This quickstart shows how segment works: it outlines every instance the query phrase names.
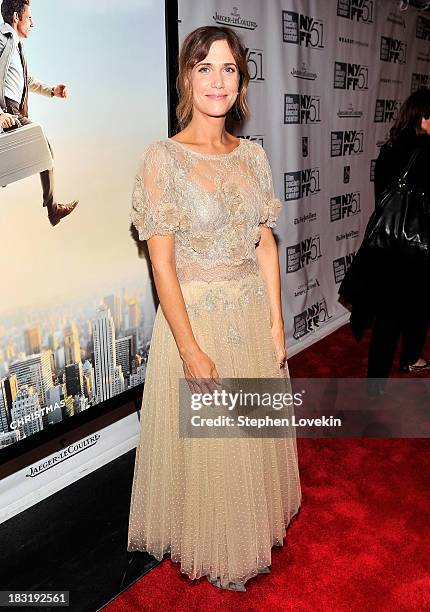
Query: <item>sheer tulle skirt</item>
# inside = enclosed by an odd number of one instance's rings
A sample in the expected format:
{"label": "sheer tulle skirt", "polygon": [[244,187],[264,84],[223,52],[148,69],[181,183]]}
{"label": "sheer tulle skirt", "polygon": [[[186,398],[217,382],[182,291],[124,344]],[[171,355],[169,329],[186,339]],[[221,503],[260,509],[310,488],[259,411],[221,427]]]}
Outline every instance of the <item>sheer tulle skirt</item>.
{"label": "sheer tulle skirt", "polygon": [[[213,579],[220,578],[222,585],[232,582],[245,582],[271,563],[271,549],[273,545],[282,546],[288,524],[300,507],[301,495],[295,438],[180,438],[178,434],[178,398],[179,378],[185,377],[173,335],[159,306],[155,320],[148,362],[141,414],[141,428],[136,457],[129,523],[128,550],[146,551],[160,560],[169,552],[173,562],[180,562],[181,570],[193,580],[206,575]],[[259,273],[248,275],[238,280],[207,282],[197,281],[183,282],[181,286],[194,334],[199,345],[215,363],[220,377],[267,378],[288,377],[288,370],[278,368],[271,335],[269,309],[264,281]]]}

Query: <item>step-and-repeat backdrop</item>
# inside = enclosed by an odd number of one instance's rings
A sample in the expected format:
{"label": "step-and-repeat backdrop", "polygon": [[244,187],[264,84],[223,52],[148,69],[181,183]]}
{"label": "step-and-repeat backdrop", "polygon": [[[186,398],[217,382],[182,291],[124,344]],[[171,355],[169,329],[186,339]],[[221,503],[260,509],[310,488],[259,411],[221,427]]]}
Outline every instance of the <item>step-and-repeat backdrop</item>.
{"label": "step-and-repeat backdrop", "polygon": [[179,0],[180,43],[190,31],[201,25],[222,25],[234,29],[245,43],[251,80],[249,91],[251,115],[240,135],[261,142],[271,162],[276,195],[285,203],[276,231],[278,235],[284,311],[288,344],[294,351],[318,339],[347,319],[349,313],[337,302],[339,286],[360,244],[369,215],[374,205],[372,180],[375,159],[402,102],[413,91],[421,87],[428,87],[430,59],[430,15],[411,9],[400,11],[398,0],[239,0],[208,0],[198,3],[191,0]]}

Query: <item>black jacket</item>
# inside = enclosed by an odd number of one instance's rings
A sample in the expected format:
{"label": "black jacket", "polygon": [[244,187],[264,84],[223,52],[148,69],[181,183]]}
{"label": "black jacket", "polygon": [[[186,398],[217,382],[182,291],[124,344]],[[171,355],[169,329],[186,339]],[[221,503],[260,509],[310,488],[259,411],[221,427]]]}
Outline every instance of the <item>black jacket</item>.
{"label": "black jacket", "polygon": [[412,184],[422,191],[430,193],[430,136],[425,135],[404,134],[395,141],[389,141],[382,146],[375,167],[374,183],[375,199],[376,201],[384,190],[392,186],[394,181],[403,173],[413,152],[417,149],[420,151],[420,155],[414,162],[409,175]]}
{"label": "black jacket", "polygon": [[[339,289],[340,301],[351,309],[351,324],[354,337],[359,341],[365,329],[371,327],[376,313],[392,313],[402,301],[403,296],[411,292],[422,292],[423,302],[428,300],[430,273],[430,266],[427,262],[418,264],[412,263],[392,254],[360,247]],[[419,148],[419,155],[409,173],[410,182],[421,191],[430,194],[430,136],[405,134],[394,142],[389,141],[382,146],[375,165],[374,188],[376,202],[384,191],[392,187],[405,170],[413,152]]]}

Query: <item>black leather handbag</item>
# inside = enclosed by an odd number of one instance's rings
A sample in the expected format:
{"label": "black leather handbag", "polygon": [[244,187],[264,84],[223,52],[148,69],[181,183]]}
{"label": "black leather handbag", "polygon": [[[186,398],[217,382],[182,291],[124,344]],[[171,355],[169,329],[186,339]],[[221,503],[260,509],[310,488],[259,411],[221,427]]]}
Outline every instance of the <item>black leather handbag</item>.
{"label": "black leather handbag", "polygon": [[394,186],[384,191],[378,200],[366,228],[362,246],[395,253],[401,256],[414,261],[430,260],[430,199],[428,194],[416,189],[410,179],[410,171],[421,150],[416,149],[412,154],[405,170]]}

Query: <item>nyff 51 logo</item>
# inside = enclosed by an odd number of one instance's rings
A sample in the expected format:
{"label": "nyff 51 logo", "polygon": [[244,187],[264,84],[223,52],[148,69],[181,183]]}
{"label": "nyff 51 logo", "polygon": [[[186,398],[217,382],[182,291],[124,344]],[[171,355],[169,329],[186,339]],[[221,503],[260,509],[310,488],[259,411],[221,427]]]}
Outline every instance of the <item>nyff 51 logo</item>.
{"label": "nyff 51 logo", "polygon": [[376,102],[375,109],[374,122],[381,123],[389,122],[393,122],[397,116],[399,108],[401,104],[399,100],[389,99],[377,99]]}
{"label": "nyff 51 logo", "polygon": [[324,24],[321,20],[291,11],[282,10],[283,41],[287,43],[295,44],[309,48],[316,49],[320,49],[324,47]]}
{"label": "nyff 51 logo", "polygon": [[239,136],[241,137],[254,142],[258,142],[264,149],[264,135],[262,134],[243,134]]}
{"label": "nyff 51 logo", "polygon": [[350,253],[333,261],[333,265],[334,279],[336,284],[340,283],[344,278],[348,269],[351,265],[355,255],[355,251]]}
{"label": "nyff 51 logo", "polygon": [[318,167],[284,173],[284,200],[289,201],[311,196],[320,191],[320,171]]}
{"label": "nyff 51 logo", "polygon": [[363,152],[364,138],[364,130],[349,130],[347,131],[337,131],[331,132],[331,157],[360,154]]}
{"label": "nyff 51 logo", "polygon": [[287,274],[295,272],[303,268],[312,262],[318,259],[322,256],[321,252],[320,235],[316,235],[306,239],[297,244],[286,247],[286,272]]}
{"label": "nyff 51 logo", "polygon": [[320,114],[320,97],[318,96],[297,94],[284,94],[284,124],[302,124],[317,123],[321,121]]}
{"label": "nyff 51 logo", "polygon": [[419,15],[417,16],[416,29],[416,37],[423,40],[430,40],[430,19],[424,17]]}
{"label": "nyff 51 logo", "polygon": [[343,17],[363,23],[373,23],[374,0],[338,0],[337,5],[337,16]]}
{"label": "nyff 51 logo", "polygon": [[293,337],[297,340],[308,334],[313,332],[332,317],[331,316],[328,311],[327,303],[325,298],[322,299],[314,303],[304,311],[298,315],[294,316],[294,326]]}
{"label": "nyff 51 logo", "polygon": [[381,36],[380,55],[380,59],[387,62],[394,63],[406,63],[406,58],[407,44],[400,40],[385,36]]}
{"label": "nyff 51 logo", "polygon": [[419,89],[425,88],[429,88],[429,86],[430,78],[428,74],[418,73],[412,73],[411,82],[411,93]]}
{"label": "nyff 51 logo", "polygon": [[336,61],[334,65],[334,89],[357,90],[368,90],[368,66],[359,64],[342,62]]}
{"label": "nyff 51 logo", "polygon": [[247,64],[249,72],[251,82],[261,82],[265,80],[263,72],[263,50],[261,49],[246,48],[246,52]]}
{"label": "nyff 51 logo", "polygon": [[330,221],[332,222],[345,219],[358,214],[361,212],[360,192],[352,192],[330,198]]}

